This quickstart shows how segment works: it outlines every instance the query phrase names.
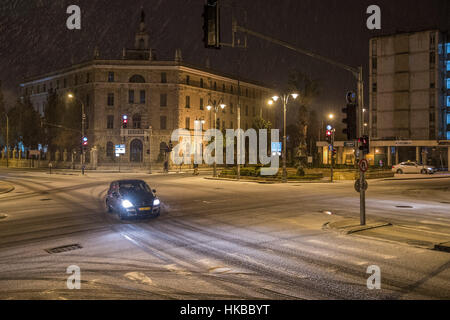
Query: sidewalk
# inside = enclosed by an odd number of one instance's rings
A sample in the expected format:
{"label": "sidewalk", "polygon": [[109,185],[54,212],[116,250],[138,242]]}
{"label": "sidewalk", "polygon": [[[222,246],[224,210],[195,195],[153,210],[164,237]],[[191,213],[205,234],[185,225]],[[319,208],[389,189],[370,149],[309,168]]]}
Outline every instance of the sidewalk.
{"label": "sidewalk", "polygon": [[386,181],[413,180],[434,179],[441,179],[450,178],[450,172],[444,172],[440,173],[436,173],[431,175],[417,174],[397,174],[392,178],[387,178],[381,180]]}
{"label": "sidewalk", "polygon": [[368,221],[365,226],[361,226],[358,219],[346,218],[335,222],[327,223],[322,228],[326,230],[332,230],[347,235],[355,235],[368,238],[391,242],[399,243],[417,247],[448,252],[450,252],[450,235],[441,233],[426,231],[399,225],[392,225],[391,223],[383,221]]}

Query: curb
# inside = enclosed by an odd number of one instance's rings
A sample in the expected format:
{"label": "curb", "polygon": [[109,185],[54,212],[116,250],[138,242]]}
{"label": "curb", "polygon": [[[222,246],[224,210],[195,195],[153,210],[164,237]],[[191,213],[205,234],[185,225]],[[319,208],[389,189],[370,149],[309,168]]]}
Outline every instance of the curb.
{"label": "curb", "polygon": [[392,226],[392,224],[387,222],[380,222],[374,223],[367,225],[367,224],[363,226],[359,225],[344,227],[338,228],[330,226],[330,222],[328,222],[324,224],[322,228],[324,229],[335,230],[340,233],[346,235],[348,235],[356,233],[363,231],[379,228],[388,226]]}
{"label": "curb", "polygon": [[322,180],[316,181],[305,181],[301,180],[295,181],[296,180],[287,181],[287,183],[283,183],[280,181],[266,181],[262,180],[260,181],[256,180],[244,179],[241,178],[240,180],[228,178],[220,178],[208,177],[204,177],[204,179],[211,180],[221,181],[242,182],[246,182],[262,184],[294,184],[302,183],[306,184],[317,183],[322,183],[332,184],[328,181],[320,181]]}
{"label": "curb", "polygon": [[10,188],[5,190],[7,191],[0,191],[0,194],[5,194],[10,192],[14,190],[15,188],[14,186],[10,184],[3,181],[2,182],[1,180],[0,185],[3,184],[7,185]]}
{"label": "curb", "polygon": [[425,180],[442,179],[448,179],[450,178],[450,174],[449,176],[439,177],[426,177],[408,178],[395,178],[381,179],[379,180],[386,181],[400,181],[417,180]]}

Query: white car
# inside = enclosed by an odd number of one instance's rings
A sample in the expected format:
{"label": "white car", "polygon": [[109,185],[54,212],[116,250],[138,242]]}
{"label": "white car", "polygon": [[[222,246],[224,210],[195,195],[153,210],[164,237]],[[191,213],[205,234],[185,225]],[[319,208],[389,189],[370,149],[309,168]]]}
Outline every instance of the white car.
{"label": "white car", "polygon": [[401,174],[413,173],[418,174],[432,174],[436,172],[437,171],[435,167],[427,165],[423,165],[416,163],[418,162],[413,162],[407,161],[409,162],[403,162],[399,164],[392,167],[392,170],[394,173]]}

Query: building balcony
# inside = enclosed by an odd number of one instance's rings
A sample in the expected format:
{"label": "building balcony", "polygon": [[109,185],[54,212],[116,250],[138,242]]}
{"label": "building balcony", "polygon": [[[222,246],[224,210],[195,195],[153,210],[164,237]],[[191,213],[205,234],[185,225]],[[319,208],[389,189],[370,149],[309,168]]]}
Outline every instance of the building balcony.
{"label": "building balcony", "polygon": [[129,137],[145,137],[149,135],[149,130],[147,129],[121,129],[120,135],[122,136]]}

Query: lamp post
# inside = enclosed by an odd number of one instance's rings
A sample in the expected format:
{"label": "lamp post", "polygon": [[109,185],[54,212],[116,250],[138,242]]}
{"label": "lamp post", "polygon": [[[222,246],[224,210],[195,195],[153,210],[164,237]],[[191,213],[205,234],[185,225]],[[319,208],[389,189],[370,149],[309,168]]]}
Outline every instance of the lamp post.
{"label": "lamp post", "polygon": [[283,104],[283,124],[284,122],[283,128],[284,126],[283,133],[283,171],[282,182],[285,183],[287,182],[286,158],[287,154],[287,145],[286,124],[286,113],[287,105],[289,101],[290,96],[291,97],[295,100],[299,95],[296,93],[292,93],[288,94],[284,94],[280,96],[274,96],[269,102],[270,106],[273,102],[277,102],[280,98]]}
{"label": "lamp post", "polygon": [[[82,122],[81,127],[82,125],[81,132],[82,140],[85,136],[85,121],[86,117],[85,112],[85,107],[83,101],[82,102],[79,98],[78,100],[73,93],[70,93],[66,96],[70,99],[74,99],[79,102],[80,102],[82,110]],[[84,147],[82,144],[81,153],[81,161],[80,159],[81,166],[81,171],[83,176],[84,174]]]}
{"label": "lamp post", "polygon": [[149,136],[150,134],[149,141],[149,174],[152,174],[152,170],[151,157],[151,152],[152,152],[151,148],[152,136],[152,127],[150,124],[148,131],[149,129]]}
{"label": "lamp post", "polygon": [[[216,130],[217,120],[217,113],[219,109],[219,108],[223,109],[227,106],[223,103],[223,98],[221,98],[218,103],[215,99],[213,102],[209,99],[208,105],[207,108],[209,111],[213,110],[214,112],[214,129]],[[217,177],[217,171],[216,160],[218,159],[215,159],[213,165],[213,177]],[[215,132],[214,142],[215,144],[215,158],[218,158],[216,157],[217,151],[217,140],[216,131]]]}
{"label": "lamp post", "polygon": [[[331,151],[330,171],[330,182],[333,183],[333,179],[334,171],[333,173],[334,159],[334,149],[335,133],[336,129],[332,126],[330,124],[327,128],[327,130],[330,130],[331,134],[330,139],[331,139],[330,143],[329,152]],[[329,114],[328,117],[329,120],[334,120],[334,114]]]}

